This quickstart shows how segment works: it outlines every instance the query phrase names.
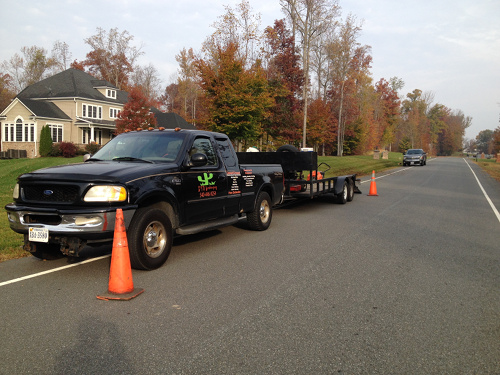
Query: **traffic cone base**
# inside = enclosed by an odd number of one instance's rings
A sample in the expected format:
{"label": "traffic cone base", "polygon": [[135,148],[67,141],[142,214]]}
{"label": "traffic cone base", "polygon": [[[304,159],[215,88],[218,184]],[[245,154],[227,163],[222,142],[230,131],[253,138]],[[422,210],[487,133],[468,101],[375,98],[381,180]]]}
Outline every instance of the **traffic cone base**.
{"label": "traffic cone base", "polygon": [[98,299],[103,300],[109,301],[110,300],[116,300],[127,301],[132,299],[144,292],[144,289],[136,288],[131,292],[129,293],[124,293],[116,294],[108,292],[97,296]]}
{"label": "traffic cone base", "polygon": [[97,296],[98,299],[105,300],[129,300],[141,294],[145,290],[134,288],[132,274],[129,252],[122,209],[116,209],[116,216],[110,269],[108,289],[107,293]]}
{"label": "traffic cone base", "polygon": [[375,172],[373,169],[371,179],[370,188],[368,196],[378,196],[377,191],[375,179]]}

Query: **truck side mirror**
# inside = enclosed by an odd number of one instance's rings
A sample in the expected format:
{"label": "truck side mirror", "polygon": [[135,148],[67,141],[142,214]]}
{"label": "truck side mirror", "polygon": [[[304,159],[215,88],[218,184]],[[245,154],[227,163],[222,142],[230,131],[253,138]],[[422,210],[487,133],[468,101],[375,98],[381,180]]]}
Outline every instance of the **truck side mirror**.
{"label": "truck side mirror", "polygon": [[188,163],[188,166],[191,167],[200,167],[206,165],[208,162],[207,156],[205,154],[201,153],[196,153],[192,155]]}

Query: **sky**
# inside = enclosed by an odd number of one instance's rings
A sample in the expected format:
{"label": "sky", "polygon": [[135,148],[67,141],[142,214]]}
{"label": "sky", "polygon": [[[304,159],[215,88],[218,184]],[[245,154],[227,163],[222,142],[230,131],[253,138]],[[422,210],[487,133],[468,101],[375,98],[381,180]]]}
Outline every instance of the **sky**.
{"label": "sky", "polygon": [[[495,130],[500,124],[500,0],[421,0],[417,1],[385,0],[338,0],[344,18],[351,13],[361,23],[362,31],[358,41],[363,45],[370,45],[373,59],[371,73],[375,83],[381,78],[398,77],[406,83],[399,93],[403,97],[417,88],[434,96],[434,103],[440,103],[453,110],[459,110],[472,118],[472,124],[466,131],[466,138],[474,139],[481,130]],[[61,41],[68,44],[73,59],[84,60],[90,48],[83,40],[95,34],[98,27],[108,31],[112,28],[125,31],[134,37],[133,44],[142,47],[143,54],[139,61],[140,65],[154,65],[161,77],[164,87],[173,82],[178,68],[175,56],[184,48],[199,51],[203,42],[214,30],[212,26],[225,11],[225,6],[236,7],[242,0],[50,0],[40,1],[18,0],[14,1],[0,0],[2,15],[0,26],[0,62],[8,60],[23,47],[36,45],[50,52],[55,41]],[[273,25],[275,19],[285,18],[278,0],[250,0],[252,11],[261,15],[261,29]]]}

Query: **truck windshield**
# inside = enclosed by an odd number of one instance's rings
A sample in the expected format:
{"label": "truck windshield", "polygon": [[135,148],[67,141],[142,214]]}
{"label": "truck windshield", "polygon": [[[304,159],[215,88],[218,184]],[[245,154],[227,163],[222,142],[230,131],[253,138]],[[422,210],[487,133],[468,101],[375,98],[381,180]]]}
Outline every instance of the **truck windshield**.
{"label": "truck windshield", "polygon": [[115,137],[105,145],[95,154],[88,161],[96,160],[103,161],[140,161],[140,160],[152,162],[173,162],[178,156],[185,137],[183,133],[163,131],[162,132],[154,131],[149,132],[140,132],[128,133]]}

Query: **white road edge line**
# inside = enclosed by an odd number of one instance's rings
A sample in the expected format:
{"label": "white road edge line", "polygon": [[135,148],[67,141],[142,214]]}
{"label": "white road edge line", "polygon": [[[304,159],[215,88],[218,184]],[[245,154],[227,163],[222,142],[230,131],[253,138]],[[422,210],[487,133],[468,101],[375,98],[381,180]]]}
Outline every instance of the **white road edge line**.
{"label": "white road edge line", "polygon": [[500,223],[500,214],[486,192],[479,180],[477,176],[470,165],[464,157],[464,161],[470,169],[474,176],[482,192],[497,218]]}
{"label": "white road edge line", "polygon": [[[377,179],[383,178],[397,173],[413,168],[411,167],[405,167],[407,168],[403,168],[396,171],[379,177],[375,177],[375,181]],[[370,182],[371,180],[371,176],[370,179],[363,181],[361,181],[361,185],[363,183]],[[429,162],[432,161],[436,160],[436,158],[433,158],[428,160]]]}
{"label": "white road edge line", "polygon": [[88,263],[106,258],[111,256],[111,253],[106,255],[94,258],[88,259],[84,261],[68,265],[37,273],[6,281],[2,282],[0,282],[0,287],[18,282],[32,278],[41,276],[47,274],[56,272],[64,270],[73,267],[79,266]]}
{"label": "white road edge line", "polygon": [[[406,168],[400,169],[394,172],[387,174],[384,175],[379,177],[375,177],[375,181],[377,179],[379,179],[395,174],[406,170],[411,168],[412,167],[408,167]],[[368,180],[362,181],[361,180],[361,184],[363,183],[370,182],[371,180],[371,176]]]}

